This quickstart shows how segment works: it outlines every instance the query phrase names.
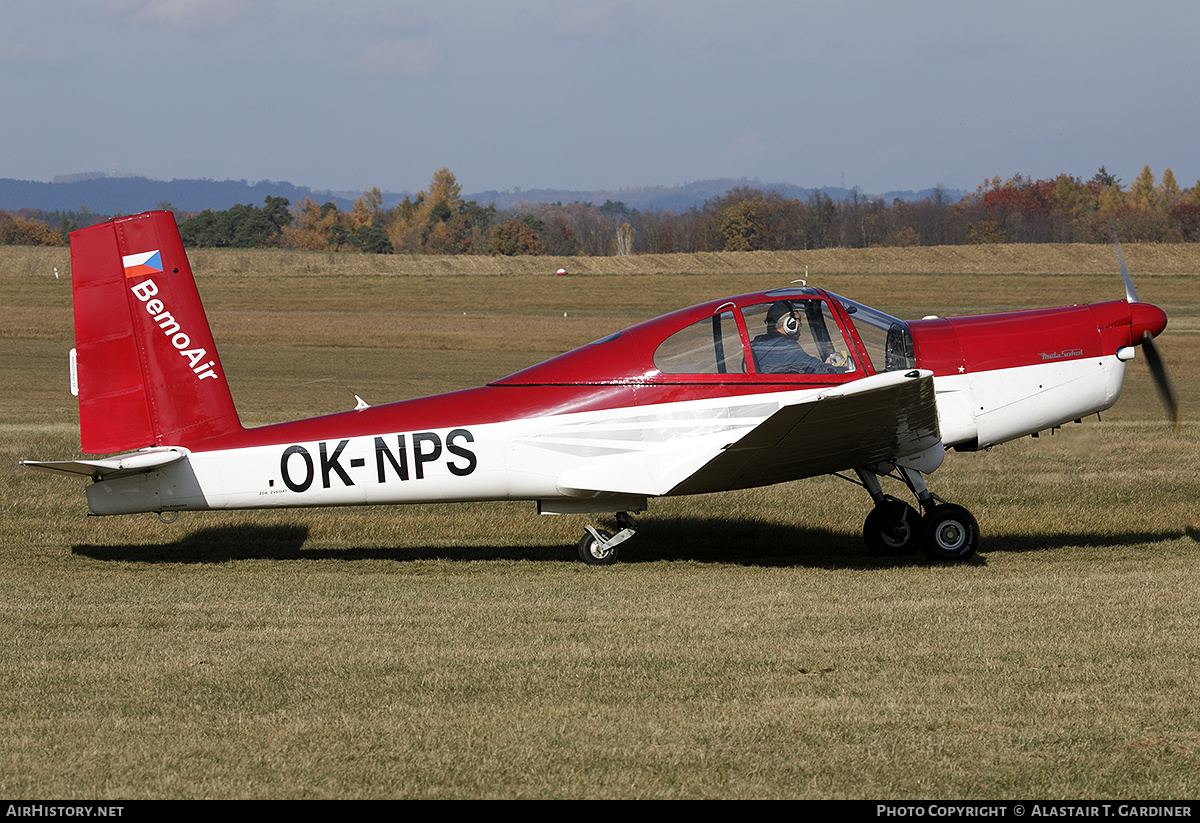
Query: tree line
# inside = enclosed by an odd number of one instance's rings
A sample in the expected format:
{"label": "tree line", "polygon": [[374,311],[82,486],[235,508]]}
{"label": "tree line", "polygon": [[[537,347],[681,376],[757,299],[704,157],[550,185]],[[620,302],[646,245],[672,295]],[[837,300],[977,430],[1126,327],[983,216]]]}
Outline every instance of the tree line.
{"label": "tree line", "polygon": [[[365,192],[348,211],[307,197],[294,206],[284,197],[266,197],[263,206],[239,205],[227,210],[180,215],[180,231],[185,245],[193,247],[271,247],[359,253],[594,256],[701,252],[1001,243],[1107,242],[1114,232],[1128,242],[1200,242],[1200,183],[1182,190],[1168,167],[1158,179],[1148,165],[1128,187],[1102,167],[1087,182],[1065,174],[1046,181],[1020,176],[987,179],[971,194],[955,201],[939,186],[925,200],[887,202],[855,192],[838,202],[819,190],[803,200],[752,187],[738,187],[683,212],[629,209],[622,202],[529,203],[506,209],[464,200],[456,178],[446,167],[435,172],[428,188],[386,209],[378,188]],[[59,245],[77,222],[63,215],[59,232],[37,218],[0,214],[0,243]]]}

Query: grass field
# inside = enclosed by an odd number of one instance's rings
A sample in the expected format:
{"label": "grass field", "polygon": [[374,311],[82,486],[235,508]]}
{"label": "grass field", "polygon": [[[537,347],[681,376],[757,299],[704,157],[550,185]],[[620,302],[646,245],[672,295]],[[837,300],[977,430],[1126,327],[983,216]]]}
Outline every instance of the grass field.
{"label": "grass field", "polygon": [[[654,501],[616,567],[588,568],[573,558],[583,517],[538,518],[532,504],[504,503],[240,513],[184,513],[170,526],[151,516],[87,518],[81,483],[16,467],[18,458],[65,458],[78,453],[77,412],[67,389],[65,352],[73,344],[66,250],[0,248],[0,690],[0,796],[14,798],[945,798],[1193,798],[1200,794],[1200,426],[1200,248],[1134,245],[1124,250],[1143,300],[1163,306],[1171,321],[1159,342],[1185,409],[1181,435],[1172,436],[1142,359],[1131,364],[1123,398],[1098,420],[976,454],[951,454],[930,484],[943,497],[970,507],[982,526],[982,553],[964,566],[864,556],[860,531],[870,501],[861,489],[833,477],[719,496]],[[193,266],[244,424],[255,425],[353,407],[352,391],[373,404],[476,385],[664,311],[807,276],[811,282],[906,318],[1121,298],[1123,291],[1110,248],[1095,246],[1000,247],[550,260],[436,259],[239,251],[195,253]],[[571,277],[548,275],[565,262]]]}

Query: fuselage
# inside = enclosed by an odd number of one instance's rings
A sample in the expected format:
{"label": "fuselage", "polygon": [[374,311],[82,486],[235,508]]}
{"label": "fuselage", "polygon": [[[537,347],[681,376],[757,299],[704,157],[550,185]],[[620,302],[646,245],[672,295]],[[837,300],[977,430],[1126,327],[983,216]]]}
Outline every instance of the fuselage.
{"label": "fuselage", "polygon": [[[507,499],[536,500],[543,511],[623,511],[643,508],[648,497],[721,490],[680,481],[784,408],[852,388],[856,381],[887,382],[889,374],[932,374],[940,447],[982,448],[1107,409],[1119,398],[1125,363],[1144,331],[1156,335],[1165,326],[1166,316],[1155,307],[1121,301],[1051,309],[904,322],[819,289],[803,288],[754,293],[706,303],[656,318],[479,388],[190,440],[156,443],[179,449],[186,457],[150,472],[104,479],[88,487],[89,508],[99,514],[190,509],[253,508]],[[755,346],[770,306],[790,301],[805,329],[795,342],[817,361],[844,363],[819,372],[771,373],[760,369]],[[941,463],[925,436],[913,465],[927,473]],[[791,476],[764,478],[763,483],[824,473],[830,464],[797,462]],[[846,449],[846,461],[870,459]]]}

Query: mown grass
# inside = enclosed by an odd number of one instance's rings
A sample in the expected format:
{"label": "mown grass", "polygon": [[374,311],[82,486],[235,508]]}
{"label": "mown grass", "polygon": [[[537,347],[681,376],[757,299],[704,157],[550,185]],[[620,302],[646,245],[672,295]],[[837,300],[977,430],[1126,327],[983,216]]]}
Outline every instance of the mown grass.
{"label": "mown grass", "polygon": [[[1197,405],[1200,362],[1200,275],[1137,265],[1139,249],[1125,249],[1144,299],[1164,305],[1172,319],[1160,342],[1186,411],[1182,435],[1172,437],[1141,360],[1132,363],[1123,400],[1097,420],[974,455],[951,454],[931,483],[939,495],[971,507],[982,525],[984,551],[967,565],[933,566],[918,558],[866,558],[859,533],[869,503],[861,489],[833,477],[732,494],[654,502],[620,565],[596,570],[573,560],[582,517],[539,518],[528,503],[186,514],[169,527],[153,517],[86,518],[81,482],[16,468],[16,459],[77,454],[76,414],[65,384],[65,350],[71,345],[69,284],[0,256],[0,358],[6,379],[0,409],[0,791],[12,798],[263,797],[559,797],[1184,798],[1200,790],[1200,610],[1194,593],[1200,555]],[[777,285],[799,274],[623,272],[556,279],[536,273],[349,274],[329,255],[287,256],[273,274],[270,254],[204,254],[222,273],[199,282],[244,421],[257,424],[351,407],[350,388],[373,403],[477,384],[656,313],[722,295]],[[1092,270],[1057,249],[1023,273],[829,274],[821,284],[906,317],[1121,297],[1115,266]]]}

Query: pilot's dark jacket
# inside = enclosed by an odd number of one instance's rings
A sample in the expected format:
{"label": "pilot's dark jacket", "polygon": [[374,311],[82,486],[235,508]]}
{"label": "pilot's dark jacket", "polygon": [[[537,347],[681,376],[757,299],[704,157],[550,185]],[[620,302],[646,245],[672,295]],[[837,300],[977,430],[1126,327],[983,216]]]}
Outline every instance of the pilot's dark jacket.
{"label": "pilot's dark jacket", "polygon": [[768,333],[755,337],[751,342],[751,349],[758,373],[816,374],[838,373],[845,370],[823,362],[805,352],[795,340],[782,334]]}

